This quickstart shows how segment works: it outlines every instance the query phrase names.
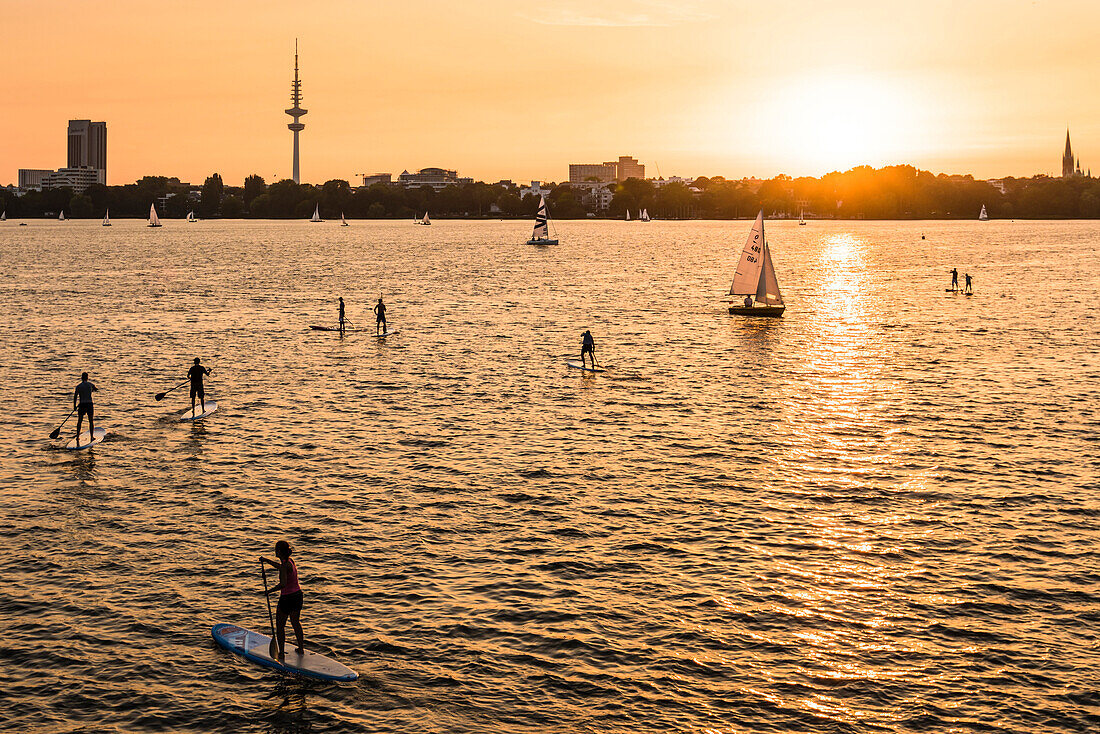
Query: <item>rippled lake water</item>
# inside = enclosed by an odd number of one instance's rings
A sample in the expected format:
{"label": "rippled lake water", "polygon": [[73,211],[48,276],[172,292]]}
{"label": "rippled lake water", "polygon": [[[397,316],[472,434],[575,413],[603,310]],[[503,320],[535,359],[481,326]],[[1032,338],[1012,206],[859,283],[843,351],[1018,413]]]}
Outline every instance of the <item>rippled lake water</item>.
{"label": "rippled lake water", "polygon": [[[8,406],[0,442],[0,649],[0,714],[6,730],[54,732],[755,732],[1094,731],[1100,728],[1100,458],[1100,331],[1097,318],[1100,224],[1077,222],[766,223],[787,312],[779,321],[730,317],[722,297],[751,222],[561,222],[559,248],[526,248],[529,223],[436,221],[430,229],[405,222],[212,222],[167,224],[10,222],[0,225],[1,338]],[[352,666],[362,677],[349,686],[288,681],[217,649],[208,632],[217,621],[267,629],[257,558],[282,537],[294,544],[304,590],[307,644]],[[81,370],[98,386],[96,416],[108,440],[78,455],[47,438],[67,412]],[[208,393],[222,407],[203,424],[176,423],[188,397],[182,389],[158,404],[152,396],[180,382],[195,355],[214,370]],[[312,333],[307,325],[333,323],[338,295],[359,325],[383,292],[396,336]],[[588,375],[564,368],[591,328],[606,374]],[[976,277],[973,298],[945,293],[952,265]]]}

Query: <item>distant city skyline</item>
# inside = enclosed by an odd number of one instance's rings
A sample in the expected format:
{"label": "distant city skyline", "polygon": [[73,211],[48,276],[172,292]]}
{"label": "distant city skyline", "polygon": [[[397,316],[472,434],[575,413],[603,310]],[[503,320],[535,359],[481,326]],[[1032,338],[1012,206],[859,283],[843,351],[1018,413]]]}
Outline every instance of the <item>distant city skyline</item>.
{"label": "distant city skyline", "polygon": [[[611,152],[630,151],[651,175],[814,176],[859,165],[909,164],[935,172],[973,174],[977,179],[1061,173],[1058,157],[1049,152],[1072,129],[1074,154],[1087,166],[1100,148],[1100,100],[1090,92],[1100,64],[1092,49],[1092,30],[1100,25],[1100,4],[1071,0],[1035,4],[978,0],[949,8],[840,0],[826,8],[793,1],[759,9],[706,0],[674,4],[609,0],[597,9],[569,0],[530,12],[496,0],[465,8],[428,0],[415,6],[342,7],[330,15],[276,0],[261,14],[235,4],[199,2],[184,20],[167,9],[124,0],[77,19],[64,4],[24,4],[5,15],[7,68],[20,70],[0,80],[0,90],[20,111],[0,121],[0,184],[15,183],[17,169],[65,159],[54,126],[76,118],[107,120],[114,140],[108,183],[123,184],[147,174],[201,180],[214,171],[235,182],[254,172],[269,180],[294,177],[284,124],[289,49],[299,35],[310,78],[310,133],[302,145],[301,180],[356,179],[356,173],[447,168],[480,180],[566,180],[571,161],[604,161]],[[90,32],[108,49],[89,62],[82,41]]]}

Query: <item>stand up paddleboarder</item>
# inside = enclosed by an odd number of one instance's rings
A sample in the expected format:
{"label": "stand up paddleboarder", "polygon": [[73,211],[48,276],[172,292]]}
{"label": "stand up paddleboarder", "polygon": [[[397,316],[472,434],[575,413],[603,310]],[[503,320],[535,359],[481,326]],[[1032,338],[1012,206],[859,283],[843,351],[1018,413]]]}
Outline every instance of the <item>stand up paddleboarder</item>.
{"label": "stand up paddleboarder", "polygon": [[343,298],[339,296],[339,313],[338,318],[339,330],[340,334],[344,334],[345,330],[345,306]]}
{"label": "stand up paddleboarder", "polygon": [[582,336],[582,350],[581,354],[582,358],[582,369],[585,365],[585,356],[590,354],[592,361],[592,367],[596,368],[596,360],[594,350],[594,340],[589,330],[586,330]]}
{"label": "stand up paddleboarder", "polygon": [[956,267],[951,270],[952,280],[951,285],[951,289],[957,291],[959,286],[958,285],[958,272]]}
{"label": "stand up paddleboarder", "polygon": [[75,387],[73,398],[73,404],[78,416],[76,429],[77,443],[81,434],[81,428],[83,417],[87,415],[89,427],[89,436],[94,437],[94,409],[92,393],[98,391],[94,384],[89,381],[89,375],[84,371],[81,375],[81,382]]}
{"label": "stand up paddleboarder", "polygon": [[972,277],[968,273],[964,275],[965,279],[965,294],[973,294],[972,287]]}
{"label": "stand up paddleboarder", "polygon": [[203,380],[204,376],[211,374],[211,370],[205,367],[200,364],[200,357],[195,357],[193,366],[189,370],[187,375],[191,384],[190,389],[191,408],[194,415],[196,398],[198,396],[203,414],[205,413],[204,386]]}
{"label": "stand up paddleboarder", "polygon": [[373,311],[376,315],[376,333],[380,333],[385,334],[388,330],[387,320],[385,315],[386,309],[382,296],[380,295],[377,305],[374,307]]}
{"label": "stand up paddleboarder", "polygon": [[297,643],[295,650],[299,655],[304,654],[304,634],[300,619],[304,598],[299,582],[296,564],[290,558],[292,551],[288,542],[281,540],[276,543],[275,552],[280,561],[274,561],[261,556],[259,562],[268,564],[278,570],[280,575],[279,584],[270,589],[265,589],[265,593],[269,596],[276,591],[280,592],[276,610],[276,635],[280,659],[285,655],[285,624],[289,618],[295,632]]}

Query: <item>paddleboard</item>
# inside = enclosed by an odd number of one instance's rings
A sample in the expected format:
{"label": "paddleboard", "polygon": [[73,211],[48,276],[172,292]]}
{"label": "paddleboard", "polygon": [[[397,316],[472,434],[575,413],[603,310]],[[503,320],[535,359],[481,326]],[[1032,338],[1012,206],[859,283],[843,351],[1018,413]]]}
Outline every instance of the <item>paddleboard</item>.
{"label": "paddleboard", "polygon": [[213,401],[206,401],[205,406],[205,411],[203,411],[201,406],[197,401],[193,413],[189,410],[179,418],[179,422],[189,422],[199,420],[208,416],[217,410],[217,403]]}
{"label": "paddleboard", "polygon": [[395,334],[399,331],[395,329],[390,331],[375,334],[376,337],[381,338]]}
{"label": "paddleboard", "polygon": [[293,633],[289,630],[286,653],[281,661],[269,655],[272,637],[231,624],[219,623],[212,628],[213,639],[222,647],[234,654],[256,663],[288,674],[328,681],[348,682],[355,681],[358,677],[358,673],[344,665],[323,655],[308,651],[301,655],[294,651]]}
{"label": "paddleboard", "polygon": [[948,288],[949,289],[945,289],[945,292],[954,293],[958,294],[962,291],[959,291],[961,290]]}
{"label": "paddleboard", "polygon": [[[340,331],[338,327],[330,326],[310,325],[310,329],[319,331],[332,332],[338,332]],[[345,327],[344,332],[349,333],[365,331],[366,329],[349,327]]]}
{"label": "paddleboard", "polygon": [[106,432],[104,428],[95,428],[90,437],[88,431],[83,431],[78,438],[74,438],[65,444],[65,448],[71,450],[82,450],[98,444],[104,439]]}
{"label": "paddleboard", "polygon": [[605,369],[600,367],[593,367],[585,366],[581,361],[569,361],[566,363],[568,367],[590,372],[605,372]]}

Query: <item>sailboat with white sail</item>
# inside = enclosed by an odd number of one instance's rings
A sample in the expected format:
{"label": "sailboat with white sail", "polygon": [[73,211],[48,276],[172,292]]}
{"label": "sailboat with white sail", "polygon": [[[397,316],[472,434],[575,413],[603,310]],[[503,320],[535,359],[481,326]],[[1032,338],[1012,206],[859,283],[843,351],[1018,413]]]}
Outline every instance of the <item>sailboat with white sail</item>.
{"label": "sailboat with white sail", "polygon": [[628,208],[625,212],[625,221],[631,221],[630,212]]}
{"label": "sailboat with white sail", "polygon": [[431,223],[428,212],[426,211],[423,217],[415,222],[417,223],[415,224],[428,226],[432,224]]}
{"label": "sailboat with white sail", "polygon": [[798,225],[800,226],[804,226],[807,224],[804,218],[804,209],[800,209],[800,215]]}
{"label": "sailboat with white sail", "polygon": [[978,218],[980,222],[981,221],[988,221],[989,218],[987,212],[985,205],[983,204]]}
{"label": "sailboat with white sail", "polygon": [[540,195],[540,202],[535,217],[535,224],[531,238],[527,242],[528,245],[555,245],[559,244],[559,240],[555,237],[551,238],[549,229],[550,225],[550,218],[546,202],[545,197]]}
{"label": "sailboat with white sail", "polygon": [[109,209],[107,209],[103,218],[101,226],[107,227],[112,226],[109,216]]}
{"label": "sailboat with white sail", "polygon": [[309,221],[312,223],[318,223],[323,221],[319,214],[319,203],[315,207],[315,211],[313,215]]}
{"label": "sailboat with white sail", "polygon": [[6,210],[4,210],[0,215],[0,222],[2,222],[6,221]]}
{"label": "sailboat with white sail", "polygon": [[198,221],[193,210],[188,212],[186,220],[189,223],[195,223]]}
{"label": "sailboat with white sail", "polygon": [[58,219],[60,220],[58,221],[66,221],[66,218],[63,210],[62,210],[59,215]]}
{"label": "sailboat with white sail", "polygon": [[639,221],[643,222],[647,222],[651,221],[650,217],[649,217],[647,209],[642,209],[641,213],[639,217]]}
{"label": "sailboat with white sail", "polygon": [[148,227],[161,227],[162,225],[155,209],[155,203],[151,204],[148,222]]}
{"label": "sailboat with white sail", "polygon": [[[764,234],[763,211],[761,210],[747,239],[742,252],[729,293],[729,313],[733,315],[778,317],[782,315],[785,308],[770,255],[770,250]],[[743,301],[735,301],[732,297],[744,297]]]}
{"label": "sailboat with white sail", "polygon": [[346,220],[343,212],[341,212],[341,225],[339,226],[343,226],[345,227],[350,226]]}

